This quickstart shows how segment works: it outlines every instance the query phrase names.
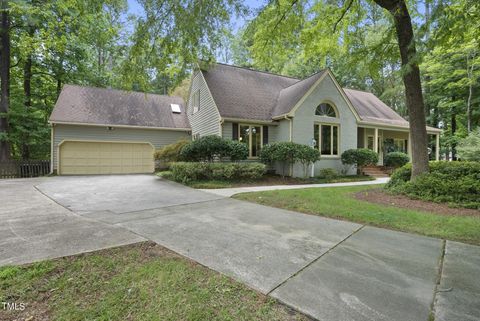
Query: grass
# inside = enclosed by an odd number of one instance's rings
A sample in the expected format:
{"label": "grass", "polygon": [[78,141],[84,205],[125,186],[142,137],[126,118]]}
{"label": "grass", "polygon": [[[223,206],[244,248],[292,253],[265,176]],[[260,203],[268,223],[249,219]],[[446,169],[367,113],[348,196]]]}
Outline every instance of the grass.
{"label": "grass", "polygon": [[[374,180],[373,177],[360,175],[340,176],[333,178],[323,178],[317,177],[304,179],[302,178],[283,177],[277,175],[268,174],[259,179],[229,180],[205,180],[191,181],[184,184],[190,187],[202,189],[211,189],[230,188],[239,187],[256,186],[279,185],[317,184],[345,182],[366,181]],[[168,180],[172,180],[171,172],[167,171],[158,172],[157,175]]]}
{"label": "grass", "polygon": [[0,302],[9,302],[26,303],[26,309],[22,311],[7,311],[0,308],[0,320],[27,319],[34,314],[36,320],[152,320],[308,320],[305,316],[291,310],[271,299],[250,289],[243,285],[193,262],[150,242],[143,243],[27,265],[0,268]]}
{"label": "grass", "polygon": [[334,187],[259,192],[238,194],[235,198],[275,207],[311,214],[346,220],[359,223],[446,239],[476,244],[480,244],[480,218],[468,216],[450,216],[400,208],[367,202],[355,199],[353,194],[373,188],[378,188],[379,184],[374,186]]}

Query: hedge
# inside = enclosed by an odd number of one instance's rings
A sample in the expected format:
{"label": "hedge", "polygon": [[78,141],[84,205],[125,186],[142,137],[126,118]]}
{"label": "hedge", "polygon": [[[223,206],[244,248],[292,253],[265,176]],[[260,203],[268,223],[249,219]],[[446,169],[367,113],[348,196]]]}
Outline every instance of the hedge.
{"label": "hedge", "polygon": [[183,183],[187,183],[192,181],[209,180],[213,179],[218,180],[247,179],[256,179],[262,177],[266,171],[266,165],[259,163],[222,163],[200,162],[178,162],[170,164],[170,169],[173,180]]}
{"label": "hedge", "polygon": [[286,176],[286,167],[296,162],[300,162],[302,164],[305,177],[309,176],[307,172],[310,164],[320,159],[320,154],[318,150],[306,145],[290,142],[277,142],[264,145],[260,153],[260,158],[263,163],[270,164],[278,161],[282,166],[282,176]]}
{"label": "hedge", "polygon": [[180,154],[182,160],[193,162],[206,161],[211,162],[219,158],[227,158],[233,161],[235,161],[247,159],[248,155],[248,147],[244,144],[237,141],[222,138],[215,135],[208,136],[205,136],[189,143],[182,148]]}
{"label": "hedge", "polygon": [[454,205],[469,208],[480,209],[480,162],[453,162],[438,161],[434,162],[430,162],[430,171],[417,177],[411,182],[411,164],[408,164],[396,170],[385,188],[393,193],[398,193],[407,195],[411,197],[429,201],[450,203]]}

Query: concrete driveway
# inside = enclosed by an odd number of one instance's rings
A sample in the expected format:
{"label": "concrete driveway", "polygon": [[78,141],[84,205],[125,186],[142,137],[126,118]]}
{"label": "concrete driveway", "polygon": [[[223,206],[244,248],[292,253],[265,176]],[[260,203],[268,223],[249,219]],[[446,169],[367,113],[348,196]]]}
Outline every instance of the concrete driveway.
{"label": "concrete driveway", "polygon": [[[322,320],[429,320],[429,313],[434,313],[438,320],[478,320],[480,316],[480,282],[474,277],[480,273],[478,261],[480,251],[478,247],[376,228],[277,209],[235,200],[195,190],[148,175],[129,175],[123,176],[57,177],[33,182],[39,190],[11,181],[26,199],[8,205],[8,211],[0,210],[2,217],[17,224],[14,234],[23,228],[26,235],[42,235],[36,243],[26,239],[24,248],[6,253],[7,261],[1,251],[0,263],[23,262],[28,255],[37,260],[34,249],[52,247],[56,242],[60,249],[68,241],[69,247],[48,256],[74,254],[83,248],[104,247],[106,242],[112,245],[150,239],[215,270],[222,272],[315,318]],[[70,224],[45,225],[32,231],[27,230],[31,221],[35,225],[59,218]],[[12,246],[18,239],[3,238],[5,228],[0,235],[0,243]],[[44,237],[50,233],[62,236],[55,239]],[[20,213],[25,203],[29,203],[24,214]],[[10,201],[1,194],[0,202]],[[76,223],[83,232],[75,233]],[[88,238],[89,246],[81,245]],[[37,210],[33,203],[41,205]]]}

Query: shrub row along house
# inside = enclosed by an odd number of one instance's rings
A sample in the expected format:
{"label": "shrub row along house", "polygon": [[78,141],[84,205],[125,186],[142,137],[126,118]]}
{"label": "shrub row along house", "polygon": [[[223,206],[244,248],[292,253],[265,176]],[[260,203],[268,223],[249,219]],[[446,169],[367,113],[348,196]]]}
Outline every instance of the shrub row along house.
{"label": "shrub row along house", "polygon": [[[343,151],[356,148],[368,148],[378,152],[380,165],[386,152],[399,151],[410,153],[409,123],[374,95],[367,92],[341,88],[330,70],[325,69],[303,80],[224,64],[214,64],[204,68],[197,67],[192,76],[188,105],[181,98],[158,95],[68,85],[64,87],[50,118],[52,129],[52,170],[64,174],[142,173],[154,171],[153,150],[183,138],[193,139],[209,135],[216,135],[245,143],[248,147],[250,160],[257,158],[263,145],[280,141],[289,141],[312,146],[319,149],[322,158],[315,165],[316,173],[322,168],[342,169],[340,156]],[[439,159],[439,129],[427,127],[427,132],[436,138],[431,154],[432,158]],[[302,176],[302,167],[296,164],[289,170],[292,176]]]}

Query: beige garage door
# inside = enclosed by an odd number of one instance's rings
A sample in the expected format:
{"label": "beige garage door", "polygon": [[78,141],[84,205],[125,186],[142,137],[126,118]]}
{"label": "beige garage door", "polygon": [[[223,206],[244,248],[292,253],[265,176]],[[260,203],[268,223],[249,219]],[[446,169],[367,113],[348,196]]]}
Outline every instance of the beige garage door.
{"label": "beige garage door", "polygon": [[120,174],[143,173],[152,173],[154,170],[154,147],[148,143],[104,142],[91,142],[63,141],[59,147],[59,174],[64,175],[89,174]]}

